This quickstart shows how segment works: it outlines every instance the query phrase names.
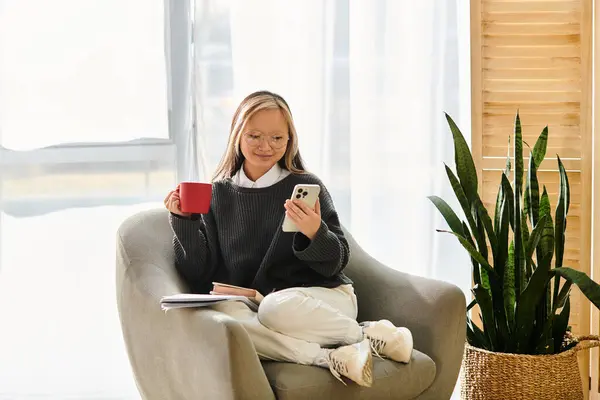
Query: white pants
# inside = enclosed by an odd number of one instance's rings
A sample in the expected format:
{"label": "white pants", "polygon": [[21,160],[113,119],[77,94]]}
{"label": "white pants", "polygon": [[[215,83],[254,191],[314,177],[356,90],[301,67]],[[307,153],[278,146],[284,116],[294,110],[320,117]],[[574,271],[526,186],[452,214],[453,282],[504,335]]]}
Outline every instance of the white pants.
{"label": "white pants", "polygon": [[343,285],[333,289],[317,287],[305,288],[291,288],[272,293],[266,296],[259,306],[258,313],[254,312],[241,302],[227,302],[216,305],[215,309],[229,315],[241,323],[249,334],[260,358],[266,360],[291,362],[308,365],[313,364],[321,354],[321,347],[335,347],[360,342],[363,338],[362,329],[357,321],[357,301],[352,285]]}

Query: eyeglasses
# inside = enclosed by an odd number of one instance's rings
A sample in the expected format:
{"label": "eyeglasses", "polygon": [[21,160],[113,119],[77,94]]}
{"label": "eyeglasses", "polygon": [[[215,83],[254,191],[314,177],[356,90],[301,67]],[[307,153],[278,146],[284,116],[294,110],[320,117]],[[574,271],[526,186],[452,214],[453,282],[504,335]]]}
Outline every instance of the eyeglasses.
{"label": "eyeglasses", "polygon": [[247,144],[251,147],[257,147],[260,145],[262,140],[266,138],[267,142],[272,149],[280,149],[286,146],[289,139],[289,137],[281,134],[270,135],[266,135],[260,134],[253,132],[244,132],[244,138]]}

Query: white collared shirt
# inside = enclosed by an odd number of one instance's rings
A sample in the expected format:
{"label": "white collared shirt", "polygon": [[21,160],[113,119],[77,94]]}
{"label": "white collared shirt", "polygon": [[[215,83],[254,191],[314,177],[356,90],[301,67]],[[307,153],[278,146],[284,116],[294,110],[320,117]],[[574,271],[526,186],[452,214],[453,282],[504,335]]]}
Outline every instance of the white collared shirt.
{"label": "white collared shirt", "polygon": [[274,185],[276,183],[282,180],[290,174],[290,171],[282,168],[276,163],[273,167],[257,180],[253,181],[249,178],[247,176],[244,171],[243,166],[236,173],[232,178],[233,182],[237,185],[241,187],[252,188],[262,188]]}

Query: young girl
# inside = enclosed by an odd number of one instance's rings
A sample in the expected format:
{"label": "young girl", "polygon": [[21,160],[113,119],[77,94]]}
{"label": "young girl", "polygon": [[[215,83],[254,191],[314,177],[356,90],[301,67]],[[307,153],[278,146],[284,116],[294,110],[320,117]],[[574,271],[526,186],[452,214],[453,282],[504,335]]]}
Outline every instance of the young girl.
{"label": "young girl", "polygon": [[[213,179],[213,194],[209,213],[201,216],[180,212],[178,189],[170,192],[163,203],[170,212],[170,223],[173,230],[177,270],[195,292],[208,293],[214,281],[252,288],[266,295],[256,314],[241,302],[225,302],[214,307],[239,321],[247,330],[261,359],[291,362],[328,368],[337,379],[342,375],[363,386],[372,386],[372,353],[405,363],[409,362],[413,345],[411,333],[407,328],[398,328],[386,320],[358,324],[357,319],[357,301],[351,281],[343,272],[349,258],[349,247],[342,230],[332,199],[322,182],[314,175],[306,172],[298,148],[298,140],[289,106],[281,96],[267,91],[261,91],[249,95],[242,101],[233,117],[227,149]],[[322,188],[314,210],[296,200],[289,199],[296,184],[318,184]],[[285,216],[291,218],[301,232],[285,233],[281,228]]]}

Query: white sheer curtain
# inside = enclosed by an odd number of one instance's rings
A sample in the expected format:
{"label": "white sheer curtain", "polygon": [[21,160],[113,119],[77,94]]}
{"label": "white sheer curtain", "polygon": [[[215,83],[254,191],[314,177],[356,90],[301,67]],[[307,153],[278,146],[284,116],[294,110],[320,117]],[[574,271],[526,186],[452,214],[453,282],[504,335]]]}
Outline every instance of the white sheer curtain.
{"label": "white sheer curtain", "polygon": [[165,47],[165,19],[169,15],[162,0],[0,0],[0,399],[139,399],[121,336],[116,306],[114,269],[116,230],[122,220],[140,210],[162,206],[162,198],[176,180],[176,147],[169,117],[170,104]]}
{"label": "white sheer curtain", "polygon": [[310,169],[321,177],[330,189],[344,223],[367,250],[380,260],[399,270],[451,281],[466,290],[469,278],[469,261],[453,240],[435,233],[434,229],[445,225],[425,196],[437,194],[452,201],[442,162],[453,165],[452,141],[443,113],[449,112],[469,136],[469,71],[468,1],[456,0],[300,0],[294,1],[262,0],[243,1],[227,0],[196,0],[194,32],[199,145],[203,176],[209,177],[223,150],[233,109],[244,96],[255,90],[266,89],[277,92],[289,101],[298,129],[301,151]]}
{"label": "white sheer curtain", "polygon": [[445,223],[427,199],[427,195],[438,194],[457,207],[442,164],[454,165],[452,140],[443,113],[449,112],[470,139],[469,4],[468,0],[251,0],[195,0],[194,32],[195,84],[199,157],[202,177],[209,178],[225,147],[231,115],[239,101],[252,91],[266,89],[280,93],[290,104],[299,134],[300,148],[310,170],[320,176],[331,191],[342,221],[364,248],[379,260],[398,270],[453,282],[469,295],[469,260],[454,238],[435,233],[435,228],[445,227]]}

